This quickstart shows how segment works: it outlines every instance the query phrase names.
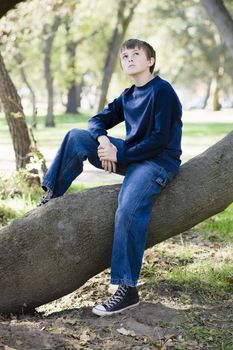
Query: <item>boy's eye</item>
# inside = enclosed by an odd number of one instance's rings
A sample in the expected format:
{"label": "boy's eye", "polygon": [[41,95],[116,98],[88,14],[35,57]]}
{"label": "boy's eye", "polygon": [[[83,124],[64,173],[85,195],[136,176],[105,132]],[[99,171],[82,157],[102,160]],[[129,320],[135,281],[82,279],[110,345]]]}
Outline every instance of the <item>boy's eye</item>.
{"label": "boy's eye", "polygon": [[125,55],[121,57],[123,58],[121,59],[125,59],[129,56]]}

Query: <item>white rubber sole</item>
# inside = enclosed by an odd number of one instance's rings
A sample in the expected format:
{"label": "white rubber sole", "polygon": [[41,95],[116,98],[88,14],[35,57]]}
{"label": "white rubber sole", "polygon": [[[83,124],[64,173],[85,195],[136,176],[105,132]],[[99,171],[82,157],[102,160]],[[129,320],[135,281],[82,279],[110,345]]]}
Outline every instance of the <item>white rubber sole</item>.
{"label": "white rubber sole", "polygon": [[128,306],[123,309],[110,312],[101,310],[98,309],[98,307],[94,307],[92,310],[92,311],[95,315],[102,316],[109,316],[120,313],[126,310],[134,308],[140,304],[140,300],[138,303]]}

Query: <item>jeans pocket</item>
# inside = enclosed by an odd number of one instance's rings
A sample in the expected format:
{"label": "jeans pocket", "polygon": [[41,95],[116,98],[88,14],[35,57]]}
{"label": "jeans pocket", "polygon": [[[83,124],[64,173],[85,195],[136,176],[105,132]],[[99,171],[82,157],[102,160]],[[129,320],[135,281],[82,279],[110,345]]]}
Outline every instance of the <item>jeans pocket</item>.
{"label": "jeans pocket", "polygon": [[171,181],[173,177],[173,174],[172,173],[168,173],[164,168],[159,175],[160,176],[155,177],[154,181],[160,185],[160,186],[164,188],[167,184],[167,183]]}

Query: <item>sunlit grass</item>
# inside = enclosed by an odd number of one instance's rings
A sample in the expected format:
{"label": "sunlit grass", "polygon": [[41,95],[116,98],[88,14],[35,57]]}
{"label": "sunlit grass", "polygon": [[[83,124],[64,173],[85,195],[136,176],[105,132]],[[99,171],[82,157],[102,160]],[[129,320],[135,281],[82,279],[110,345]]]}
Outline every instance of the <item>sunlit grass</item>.
{"label": "sunlit grass", "polygon": [[225,135],[233,130],[233,123],[208,123],[204,124],[192,123],[185,123],[183,127],[183,134],[184,136],[195,137],[218,136]]}
{"label": "sunlit grass", "polygon": [[222,212],[217,214],[214,216],[206,220],[195,227],[198,230],[202,232],[204,238],[208,239],[215,242],[232,243],[233,243],[233,202],[231,205]]}
{"label": "sunlit grass", "polygon": [[232,265],[231,263],[222,261],[218,262],[213,259],[208,259],[205,261],[197,261],[193,264],[189,264],[183,267],[181,266],[176,266],[170,271],[166,271],[163,276],[164,280],[165,280],[173,285],[177,285],[188,291],[200,293],[201,292],[207,293],[214,292],[217,290],[228,291],[232,288],[232,277],[233,279]]}
{"label": "sunlit grass", "polygon": [[211,300],[214,300],[219,297],[227,298],[228,293],[233,292],[233,269],[232,271],[233,262],[232,249],[230,245],[226,246],[220,246],[216,249],[207,248],[202,243],[201,235],[199,241],[196,245],[191,239],[190,244],[179,244],[179,242],[173,242],[169,240],[159,244],[146,253],[145,256],[141,274],[145,278],[153,285],[158,288],[163,285],[172,290],[180,291],[180,297],[187,292],[190,296],[194,293]]}

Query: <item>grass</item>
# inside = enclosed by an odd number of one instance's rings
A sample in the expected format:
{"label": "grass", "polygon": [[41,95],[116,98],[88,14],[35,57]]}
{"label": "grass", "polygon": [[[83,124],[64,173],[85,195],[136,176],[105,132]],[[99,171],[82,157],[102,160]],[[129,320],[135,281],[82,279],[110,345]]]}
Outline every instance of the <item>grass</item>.
{"label": "grass", "polygon": [[233,129],[233,124],[231,123],[206,123],[201,124],[193,123],[189,123],[184,125],[183,131],[183,135],[185,136],[192,137],[197,137],[218,136],[223,136],[232,131]]}
{"label": "grass", "polygon": [[233,203],[227,207],[224,211],[208,219],[196,226],[197,229],[202,231],[205,238],[210,240],[214,242],[231,243],[233,243]]}

